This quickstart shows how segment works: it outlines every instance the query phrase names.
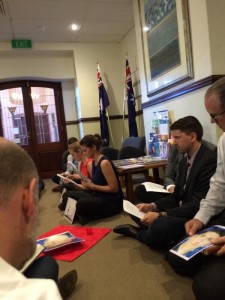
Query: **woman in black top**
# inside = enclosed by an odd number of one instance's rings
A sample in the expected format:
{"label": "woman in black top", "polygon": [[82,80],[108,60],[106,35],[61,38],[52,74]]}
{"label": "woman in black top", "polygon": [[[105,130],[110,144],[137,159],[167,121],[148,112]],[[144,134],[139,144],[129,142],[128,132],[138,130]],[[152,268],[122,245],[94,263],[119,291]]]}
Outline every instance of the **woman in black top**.
{"label": "woman in black top", "polygon": [[81,181],[80,190],[72,191],[68,191],[64,193],[62,202],[59,206],[59,209],[65,210],[68,197],[75,199],[77,201],[76,210],[76,215],[81,224],[84,224],[93,219],[106,217],[114,215],[120,212],[122,208],[123,195],[118,175],[115,167],[109,159],[100,153],[102,142],[101,137],[97,134],[93,135],[87,135],[82,138],[80,142],[81,148],[84,154],[89,158],[93,158],[91,173],[91,182]]}

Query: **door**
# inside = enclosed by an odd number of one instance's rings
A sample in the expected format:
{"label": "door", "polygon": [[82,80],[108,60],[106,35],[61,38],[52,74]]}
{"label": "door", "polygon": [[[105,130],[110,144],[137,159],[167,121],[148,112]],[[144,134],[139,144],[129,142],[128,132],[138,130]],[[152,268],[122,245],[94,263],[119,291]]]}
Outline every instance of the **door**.
{"label": "door", "polygon": [[19,81],[0,84],[0,134],[4,137],[22,146],[31,156],[35,162],[39,172],[39,175],[43,178],[49,178],[61,170],[62,160],[62,153],[65,151],[67,138],[61,88],[61,84],[59,83],[36,81]]}

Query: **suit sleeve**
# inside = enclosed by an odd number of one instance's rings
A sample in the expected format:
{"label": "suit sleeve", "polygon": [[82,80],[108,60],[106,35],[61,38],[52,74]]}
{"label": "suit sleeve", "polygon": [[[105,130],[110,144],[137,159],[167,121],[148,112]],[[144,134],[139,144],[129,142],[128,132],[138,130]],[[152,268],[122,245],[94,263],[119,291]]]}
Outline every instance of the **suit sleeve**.
{"label": "suit sleeve", "polygon": [[205,157],[197,169],[199,169],[193,174],[190,173],[190,176],[194,176],[190,180],[189,191],[188,189],[187,195],[182,199],[181,197],[181,205],[174,208],[167,209],[166,211],[168,216],[172,216],[181,217],[189,219],[193,218],[197,212],[199,208],[201,199],[204,199],[209,189],[210,179],[214,174],[216,169],[216,153],[211,152],[210,155],[204,154]]}

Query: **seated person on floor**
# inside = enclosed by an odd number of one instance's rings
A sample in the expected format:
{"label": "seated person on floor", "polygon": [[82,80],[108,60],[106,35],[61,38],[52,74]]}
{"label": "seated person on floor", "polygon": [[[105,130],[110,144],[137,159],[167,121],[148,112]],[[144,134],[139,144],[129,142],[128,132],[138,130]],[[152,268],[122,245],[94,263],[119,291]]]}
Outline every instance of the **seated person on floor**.
{"label": "seated person on floor", "polygon": [[[66,154],[67,158],[67,163],[70,162],[75,163],[73,164],[77,165],[77,163],[73,158],[73,157],[69,152],[68,150],[63,153],[62,164],[62,170],[65,172],[71,173],[71,169],[66,163],[65,165],[64,157]],[[62,192],[62,188],[60,184],[61,183],[61,179],[56,175],[55,174],[52,178],[52,181],[58,185],[52,188],[53,193],[54,192]],[[78,141],[78,139],[74,137],[72,137],[67,140],[68,147],[73,143]]]}
{"label": "seated person on floor", "polygon": [[20,271],[28,259],[30,259],[35,251],[36,245],[36,230],[38,214],[38,174],[34,163],[29,155],[19,146],[3,138],[0,138],[0,151],[1,155],[0,166],[0,226],[5,229],[0,231],[1,244],[0,251],[0,299],[38,299],[55,300],[66,299],[74,290],[77,279],[77,272],[74,270],[68,273],[58,280],[59,268],[55,259],[50,256],[44,256],[34,260],[23,273]]}
{"label": "seated person on floor", "polygon": [[83,153],[89,158],[93,158],[91,169],[91,182],[82,181],[80,186],[81,190],[66,191],[63,195],[63,200],[59,207],[61,210],[65,210],[68,197],[75,199],[77,201],[76,210],[76,216],[81,224],[84,224],[93,219],[107,217],[114,215],[120,212],[122,208],[123,194],[116,168],[110,160],[100,152],[102,143],[101,137],[97,134],[84,136],[80,142]]}
{"label": "seated person on floor", "polygon": [[194,116],[187,116],[176,121],[169,127],[174,140],[174,144],[180,153],[186,155],[179,164],[178,176],[175,183],[175,191],[167,197],[163,197],[149,204],[138,204],[137,207],[146,214],[142,219],[133,218],[138,223],[139,228],[128,224],[118,226],[113,229],[114,232],[120,234],[134,238],[148,245],[158,247],[167,247],[176,242],[185,234],[184,224],[193,217],[198,210],[200,201],[206,194],[209,188],[209,182],[211,177],[214,173],[216,168],[216,152],[211,150],[202,144],[203,128],[199,121]]}
{"label": "seated person on floor", "polygon": [[175,181],[177,177],[178,171],[178,166],[180,161],[183,157],[183,154],[179,153],[179,152],[175,145],[172,144],[170,147],[167,163],[163,180],[164,180],[164,188],[169,192],[168,194],[161,192],[146,191],[145,185],[143,184],[138,185],[135,189],[135,201],[133,201],[137,204],[141,202],[148,203],[150,203],[156,200],[166,196],[169,195],[174,192],[175,185]]}
{"label": "seated person on floor", "polygon": [[[87,156],[83,154],[83,152],[79,143],[80,142],[74,142],[68,146],[68,150],[76,161],[78,162],[78,165],[77,170],[81,173],[87,178],[91,178],[91,172],[92,158],[87,158]],[[66,172],[62,174],[64,176],[78,183],[81,183],[81,176],[75,171],[74,170],[72,175],[70,172]],[[68,190],[72,190],[77,188],[72,184],[74,183],[69,183],[69,182],[65,180],[61,182],[61,186]]]}
{"label": "seated person on floor", "polygon": [[[178,274],[193,277],[193,282],[192,289],[197,300],[205,299],[203,300],[225,299],[225,289],[224,285],[225,271],[225,236],[219,237],[211,241],[214,245],[206,250],[206,255],[199,253],[188,261],[182,259],[172,253],[167,254],[169,262],[173,268]],[[190,236],[192,236],[199,230],[207,228],[216,225],[220,225],[225,226],[225,161],[224,157],[225,147],[225,133],[223,133],[218,142],[218,150],[217,169],[210,181],[210,188],[205,198],[201,201],[199,211],[195,214],[193,219],[189,221],[185,224],[186,233]],[[211,118],[211,123],[214,123],[225,132],[225,76],[214,83],[207,91],[205,95],[205,107]]]}

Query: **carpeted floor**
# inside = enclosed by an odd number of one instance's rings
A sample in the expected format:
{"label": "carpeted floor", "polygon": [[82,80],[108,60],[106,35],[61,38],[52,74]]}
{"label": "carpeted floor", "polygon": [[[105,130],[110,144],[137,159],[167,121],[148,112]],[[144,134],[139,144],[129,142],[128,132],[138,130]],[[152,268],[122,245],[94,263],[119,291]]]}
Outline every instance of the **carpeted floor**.
{"label": "carpeted floor", "polygon": [[[68,271],[75,268],[78,272],[78,281],[76,289],[68,300],[150,300],[156,299],[165,300],[191,300],[195,299],[192,293],[191,287],[192,281],[188,278],[181,277],[175,274],[168,264],[164,259],[164,254],[158,251],[152,250],[143,244],[130,238],[119,236],[110,231],[100,242],[72,262],[58,261],[60,269],[60,276],[64,275]],[[55,184],[49,179],[44,181],[46,186],[40,201],[40,214],[37,234],[40,235],[59,225],[71,225],[63,217],[63,213],[56,208],[61,194],[50,191]],[[120,224],[128,223],[132,223],[131,219],[124,212],[119,215],[90,223],[86,226],[112,228]],[[74,225],[79,226],[76,222]]]}

